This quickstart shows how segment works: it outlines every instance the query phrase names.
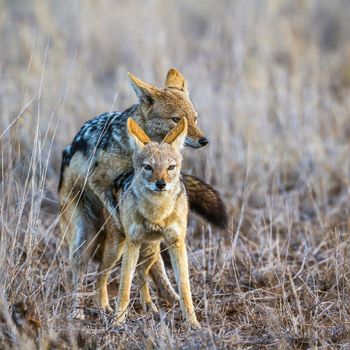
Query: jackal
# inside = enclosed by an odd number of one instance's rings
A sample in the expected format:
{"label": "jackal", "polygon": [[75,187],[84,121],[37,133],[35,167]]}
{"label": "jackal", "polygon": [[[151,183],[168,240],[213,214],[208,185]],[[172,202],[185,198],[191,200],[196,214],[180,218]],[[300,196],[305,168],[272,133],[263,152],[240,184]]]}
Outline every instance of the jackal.
{"label": "jackal", "polygon": [[[108,221],[107,226],[115,225],[119,221],[117,210],[118,204],[113,195],[113,189],[120,186],[133,170],[132,151],[127,130],[127,120],[132,117],[153,141],[160,142],[165,136],[183,117],[187,119],[188,129],[185,144],[193,148],[200,148],[209,142],[197,126],[197,114],[190,99],[187,84],[180,72],[173,68],[168,71],[164,89],[160,89],[129,74],[132,86],[138,96],[139,102],[123,112],[115,112],[105,113],[85,123],[75,137],[71,145],[63,151],[59,187],[61,210],[60,224],[62,233],[68,237],[74,290],[79,288],[88,262],[100,243],[100,239],[105,233],[105,213],[113,219]],[[197,178],[186,175],[183,179],[189,195],[190,207],[206,220],[223,229],[227,228],[227,216],[225,207],[218,193]],[[169,300],[178,298],[166,276],[163,262],[160,256],[150,271],[160,295]],[[98,300],[99,306],[103,309],[110,309],[105,291],[101,291]]]}
{"label": "jackal", "polygon": [[[120,285],[116,308],[116,323],[122,322],[125,318],[130,298],[130,290],[134,272],[137,266],[139,288],[142,302],[147,309],[157,310],[152,302],[147,281],[150,268],[158,259],[161,241],[165,241],[169,249],[172,264],[179,289],[181,308],[186,319],[192,326],[200,327],[195,314],[191,295],[185,238],[186,238],[188,209],[186,190],[181,180],[180,172],[182,159],[180,150],[183,146],[187,131],[187,121],[184,117],[173,130],[169,132],[161,143],[152,141],[131,117],[128,121],[128,131],[134,147],[133,164],[134,172],[123,185],[117,194],[119,205],[119,222],[117,226],[117,231],[107,232],[107,238],[108,244],[104,244],[102,253],[103,261],[102,270],[106,273],[101,276],[98,286],[103,288],[101,281],[106,284],[106,278],[111,268],[122,251],[122,265]],[[110,241],[117,238],[118,245],[113,256],[108,248]]]}

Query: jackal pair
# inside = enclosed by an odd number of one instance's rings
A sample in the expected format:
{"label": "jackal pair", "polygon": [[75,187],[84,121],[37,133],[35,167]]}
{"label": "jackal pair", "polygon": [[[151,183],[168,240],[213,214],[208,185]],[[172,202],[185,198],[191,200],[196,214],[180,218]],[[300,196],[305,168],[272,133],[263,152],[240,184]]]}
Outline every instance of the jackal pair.
{"label": "jackal pair", "polygon": [[[180,302],[187,319],[194,325],[198,325],[193,309],[189,285],[185,239],[187,216],[187,200],[191,209],[213,224],[225,229],[227,225],[227,217],[225,207],[217,192],[199,179],[189,175],[183,175],[180,183],[180,156],[179,151],[182,140],[188,147],[199,148],[207,144],[207,140],[197,126],[197,114],[189,97],[186,81],[176,69],[169,69],[164,89],[159,89],[138,79],[130,74],[131,82],[140,102],[123,112],[106,113],[84,124],[69,147],[63,151],[59,190],[62,209],[60,224],[62,232],[68,237],[74,291],[79,290],[88,261],[93,257],[100,262],[98,288],[98,304],[103,309],[109,309],[107,290],[107,281],[110,270],[123,253],[122,274],[117,306],[117,315],[122,321],[128,302],[131,278],[139,256],[143,259],[138,274],[140,286],[141,298],[145,305],[153,308],[146,281],[149,272],[157,288],[159,295],[171,302],[179,299],[167,277],[159,249],[159,241],[162,237],[170,243],[171,258],[179,284]],[[145,253],[139,254],[142,242],[146,240]],[[168,230],[177,232],[178,240],[171,236]],[[154,191],[168,185],[170,191]],[[168,140],[173,140],[175,147],[168,144]],[[168,198],[166,204],[159,198]],[[162,176],[155,168],[162,169]]]}

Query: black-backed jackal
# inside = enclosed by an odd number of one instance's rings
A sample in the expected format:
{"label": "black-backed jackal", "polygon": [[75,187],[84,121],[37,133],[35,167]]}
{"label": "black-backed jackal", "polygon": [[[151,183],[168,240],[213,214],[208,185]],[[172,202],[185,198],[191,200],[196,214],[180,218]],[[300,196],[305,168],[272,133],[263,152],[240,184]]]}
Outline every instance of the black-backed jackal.
{"label": "black-backed jackal", "polygon": [[[130,290],[135,268],[137,272],[141,300],[146,310],[157,310],[152,302],[147,282],[150,268],[158,259],[160,252],[160,242],[164,241],[169,250],[179,290],[181,308],[186,319],[192,326],[200,327],[195,315],[190,288],[188,265],[185,239],[187,228],[188,205],[185,187],[182,182],[180,173],[182,160],[180,150],[183,146],[187,131],[187,121],[184,117],[173,130],[169,132],[161,143],[153,142],[137,124],[131,117],[128,121],[128,130],[134,146],[133,164],[134,172],[117,192],[116,198],[119,204],[117,230],[107,232],[106,243],[102,249],[102,273],[97,285],[100,290],[105,291],[109,272],[122,253],[122,263],[120,283],[116,308],[116,322],[120,324],[125,318],[130,298]],[[110,242],[115,240],[117,244],[114,249],[110,250]]]}

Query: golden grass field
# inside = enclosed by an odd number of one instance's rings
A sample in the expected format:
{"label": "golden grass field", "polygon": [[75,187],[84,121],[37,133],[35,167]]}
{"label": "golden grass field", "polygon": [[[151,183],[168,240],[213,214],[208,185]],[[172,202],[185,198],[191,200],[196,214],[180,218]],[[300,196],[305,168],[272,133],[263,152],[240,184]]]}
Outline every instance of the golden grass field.
{"label": "golden grass field", "polygon": [[[33,349],[237,349],[350,349],[350,191],[350,3],[346,1],[309,0],[233,1],[226,0],[68,1],[0,1],[0,134],[1,138],[0,211],[0,348]],[[86,321],[67,319],[71,299],[66,245],[58,229],[58,201],[57,190],[61,153],[85,121],[105,111],[123,110],[137,101],[126,76],[128,71],[149,82],[162,86],[167,70],[174,65],[188,80],[191,96],[200,114],[199,124],[212,142],[203,150],[185,150],[185,169],[213,184],[221,193],[230,212],[230,233],[219,232],[192,218],[188,230],[188,245],[191,281],[196,312],[203,329],[191,332],[183,323],[179,306],[163,307],[159,317],[142,315],[135,283],[133,287],[130,313],[124,328],[112,328],[108,318],[97,314],[93,296],[96,268],[92,263],[86,278]],[[117,266],[110,287],[110,294],[116,297],[120,270]]]}

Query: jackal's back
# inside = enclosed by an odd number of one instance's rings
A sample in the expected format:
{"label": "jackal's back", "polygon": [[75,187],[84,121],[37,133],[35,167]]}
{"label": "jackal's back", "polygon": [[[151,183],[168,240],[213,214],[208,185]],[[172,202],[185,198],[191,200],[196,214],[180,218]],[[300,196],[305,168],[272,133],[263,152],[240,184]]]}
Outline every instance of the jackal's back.
{"label": "jackal's back", "polygon": [[[97,166],[96,162],[101,151],[114,156],[120,154],[128,154],[130,151],[125,129],[127,118],[135,112],[137,105],[135,105],[122,112],[116,112],[118,111],[104,113],[86,122],[81,128],[74,138],[70,146],[66,147],[62,154],[62,158],[58,191],[60,191],[64,178],[64,171],[70,164],[72,159],[78,152],[89,162],[91,168]],[[130,159],[130,165],[131,163],[131,159],[129,155],[124,159]]]}

